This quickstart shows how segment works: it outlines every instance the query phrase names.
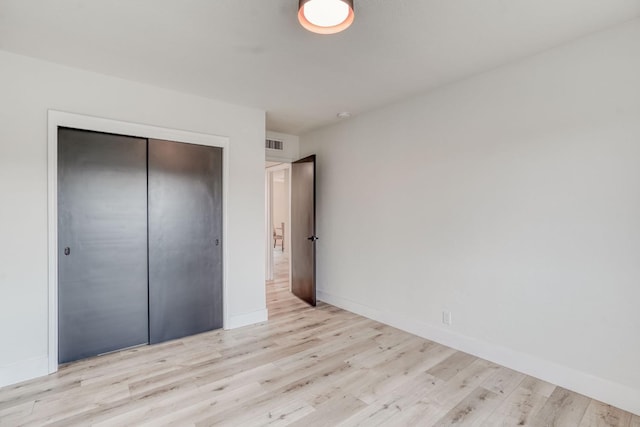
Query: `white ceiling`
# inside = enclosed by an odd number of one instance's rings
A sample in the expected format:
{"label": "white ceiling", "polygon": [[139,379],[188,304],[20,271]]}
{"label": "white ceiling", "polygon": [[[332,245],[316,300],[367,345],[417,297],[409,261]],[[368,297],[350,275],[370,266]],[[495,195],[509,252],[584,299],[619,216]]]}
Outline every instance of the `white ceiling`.
{"label": "white ceiling", "polygon": [[355,0],[356,20],[351,28],[339,35],[321,36],[306,32],[296,23],[297,0],[0,0],[0,49],[145,83],[266,110],[268,130],[296,134],[336,121],[336,113],[347,110],[357,114],[533,54],[582,36],[640,16],[640,0]]}

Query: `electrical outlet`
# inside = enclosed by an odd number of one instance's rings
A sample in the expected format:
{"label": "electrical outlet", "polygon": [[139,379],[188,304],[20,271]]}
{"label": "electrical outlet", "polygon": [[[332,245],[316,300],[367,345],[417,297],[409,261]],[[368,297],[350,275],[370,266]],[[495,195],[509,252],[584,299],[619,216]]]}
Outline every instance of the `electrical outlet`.
{"label": "electrical outlet", "polygon": [[443,324],[450,326],[452,323],[452,317],[451,312],[447,311],[443,311],[442,314],[442,320]]}

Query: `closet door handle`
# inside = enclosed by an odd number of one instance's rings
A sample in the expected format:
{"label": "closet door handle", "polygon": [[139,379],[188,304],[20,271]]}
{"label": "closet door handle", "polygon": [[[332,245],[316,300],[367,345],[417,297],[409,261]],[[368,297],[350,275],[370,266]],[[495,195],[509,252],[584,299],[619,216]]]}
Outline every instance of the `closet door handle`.
{"label": "closet door handle", "polygon": [[65,256],[69,256],[71,251],[70,252],[70,248],[69,247],[65,247],[64,250],[64,252]]}

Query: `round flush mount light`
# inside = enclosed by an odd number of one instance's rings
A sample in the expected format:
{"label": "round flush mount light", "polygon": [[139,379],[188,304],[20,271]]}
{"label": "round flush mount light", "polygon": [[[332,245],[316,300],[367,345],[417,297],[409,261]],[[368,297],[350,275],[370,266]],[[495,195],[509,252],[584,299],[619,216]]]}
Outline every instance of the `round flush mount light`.
{"label": "round flush mount light", "polygon": [[354,14],[353,0],[299,0],[298,20],[303,27],[309,31],[320,34],[334,34],[342,31],[346,29],[353,23],[355,15]]}

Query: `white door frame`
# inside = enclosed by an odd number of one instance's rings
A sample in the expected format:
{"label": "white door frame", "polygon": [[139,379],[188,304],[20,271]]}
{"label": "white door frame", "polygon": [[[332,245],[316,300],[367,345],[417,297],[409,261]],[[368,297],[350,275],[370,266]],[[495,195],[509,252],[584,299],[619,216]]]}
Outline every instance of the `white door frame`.
{"label": "white door frame", "polygon": [[223,328],[227,330],[229,323],[227,305],[227,262],[228,258],[226,241],[227,231],[227,207],[229,166],[229,138],[225,137],[121,121],[52,110],[48,110],[48,117],[48,236],[48,373],[55,373],[58,369],[58,235],[57,224],[58,202],[57,198],[58,154],[58,127],[64,127],[153,139],[157,139],[208,146],[219,147],[223,149],[223,236],[222,242],[223,262]]}
{"label": "white door frame", "polygon": [[267,168],[265,171],[265,216],[266,243],[265,252],[266,274],[266,281],[273,280],[273,272],[274,268],[272,246],[271,247],[273,227],[272,223],[273,179],[272,172]]}

